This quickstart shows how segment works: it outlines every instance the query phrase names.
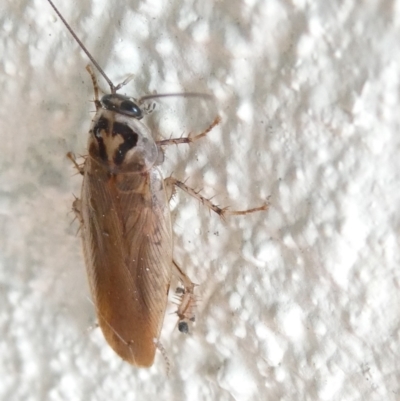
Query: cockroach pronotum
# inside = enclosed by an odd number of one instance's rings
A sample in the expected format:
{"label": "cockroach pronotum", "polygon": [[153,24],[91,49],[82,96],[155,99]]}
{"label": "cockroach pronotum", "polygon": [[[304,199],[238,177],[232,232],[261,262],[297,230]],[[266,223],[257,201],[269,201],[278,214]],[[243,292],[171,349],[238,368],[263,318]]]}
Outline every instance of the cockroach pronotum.
{"label": "cockroach pronotum", "polygon": [[[116,93],[125,83],[114,85],[80,40],[52,2],[48,0],[50,4],[94,66],[107,82],[111,93],[99,98],[99,90],[96,78],[91,68],[87,67],[93,82],[96,112],[89,132],[88,153],[82,166],[78,165],[71,154],[69,155],[83,177],[81,198],[74,201],[73,208],[79,219],[88,279],[99,325],[108,343],[122,359],[138,367],[150,367],[153,363],[158,342],[168,301],[168,295],[172,274],[176,275],[183,285],[180,291],[180,304],[177,311],[180,332],[188,332],[188,323],[194,320],[194,285],[173,260],[173,241],[170,217],[169,203],[174,187],[179,187],[222,217],[226,215],[241,215],[267,209],[267,204],[244,211],[230,211],[218,207],[181,182],[172,177],[164,179],[158,169],[163,160],[162,147],[173,144],[191,143],[205,136],[219,121],[219,117],[201,134],[184,138],[155,141],[150,130],[140,121],[145,113],[142,102],[156,97],[169,96],[174,94],[145,96],[138,100]],[[200,96],[195,93],[189,93],[182,96]]]}

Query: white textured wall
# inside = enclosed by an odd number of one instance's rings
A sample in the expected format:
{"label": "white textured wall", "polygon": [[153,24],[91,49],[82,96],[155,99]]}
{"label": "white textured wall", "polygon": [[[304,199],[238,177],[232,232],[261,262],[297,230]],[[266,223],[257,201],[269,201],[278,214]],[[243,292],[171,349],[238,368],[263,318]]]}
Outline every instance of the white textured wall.
{"label": "white textured wall", "polygon": [[85,66],[88,62],[45,0],[3,1],[0,5],[0,147],[1,151],[0,202],[0,400],[86,400],[240,400],[400,400],[400,274],[399,270],[400,140],[399,78],[400,46],[400,1],[234,0],[54,1],[90,50],[116,83],[133,73],[136,78],[122,91],[138,97],[152,92],[198,91],[215,93],[218,110],[197,100],[175,99],[158,103],[158,109],[146,120],[155,132],[167,137],[203,129],[218,111],[224,120],[205,140],[190,147],[169,148],[164,170],[215,197],[215,202],[237,208],[257,206],[270,196],[270,212],[229,219],[225,224],[183,194],[178,194],[173,206],[176,236],[175,256],[199,287],[198,321],[189,337],[177,332],[175,315],[167,315],[161,340],[172,363],[170,378],[165,375],[165,363],[159,354],[151,370],[138,370],[121,361],[106,344],[99,329],[94,328],[95,318],[89,296],[77,227],[70,212],[73,194],[79,195],[81,180],[64,155],[70,150],[84,155],[94,96]]}

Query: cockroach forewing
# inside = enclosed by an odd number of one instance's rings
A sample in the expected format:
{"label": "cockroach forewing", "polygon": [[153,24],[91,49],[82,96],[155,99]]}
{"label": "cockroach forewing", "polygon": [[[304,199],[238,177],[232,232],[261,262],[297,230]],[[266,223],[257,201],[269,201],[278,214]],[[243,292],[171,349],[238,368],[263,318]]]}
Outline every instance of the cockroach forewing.
{"label": "cockroach forewing", "polygon": [[[144,367],[151,366],[154,360],[156,345],[162,327],[171,277],[172,255],[172,235],[168,203],[161,174],[155,167],[141,172],[131,172],[135,169],[127,163],[128,151],[123,162],[118,165],[116,161],[125,145],[121,138],[125,141],[128,136],[127,131],[131,130],[133,135],[146,136],[145,143],[152,141],[147,128],[137,120],[127,118],[111,111],[99,109],[94,119],[88,145],[89,155],[85,162],[81,201],[82,236],[88,277],[100,326],[108,343],[121,358],[134,365]],[[118,133],[119,121],[123,119],[123,135]],[[112,128],[104,128],[104,119],[112,122]],[[128,165],[124,170],[124,162]]]}

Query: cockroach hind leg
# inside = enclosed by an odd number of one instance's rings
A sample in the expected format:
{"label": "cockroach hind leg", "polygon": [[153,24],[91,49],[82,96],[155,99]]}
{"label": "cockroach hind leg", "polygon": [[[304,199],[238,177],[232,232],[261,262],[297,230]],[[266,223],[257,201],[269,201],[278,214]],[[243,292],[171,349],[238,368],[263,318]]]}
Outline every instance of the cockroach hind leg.
{"label": "cockroach hind leg", "polygon": [[188,334],[190,330],[189,328],[190,324],[194,322],[195,318],[196,298],[194,294],[194,289],[196,284],[192,282],[189,278],[180,268],[174,260],[173,264],[174,268],[173,273],[182,283],[184,288],[178,287],[175,292],[177,297],[179,300],[178,308],[175,313],[177,314],[178,318],[178,330],[184,334]]}
{"label": "cockroach hind leg", "polygon": [[182,289],[179,289],[184,291],[178,295],[179,301],[178,308],[175,313],[177,314],[178,318],[178,329],[181,333],[186,334],[190,333],[191,329],[190,328],[195,321],[196,298],[194,294],[190,292],[186,292]]}
{"label": "cockroach hind leg", "polygon": [[161,354],[164,360],[166,366],[166,370],[167,376],[168,377],[170,372],[171,366],[170,360],[168,357],[168,355],[165,349],[161,343],[158,339],[154,339],[154,343]]}
{"label": "cockroach hind leg", "polygon": [[208,199],[203,196],[197,191],[192,188],[188,187],[184,182],[178,180],[171,176],[164,180],[166,188],[173,187],[178,187],[191,196],[198,200],[202,204],[206,206],[210,210],[211,210],[217,214],[223,219],[227,216],[232,215],[244,215],[260,211],[265,211],[268,209],[269,205],[266,201],[262,206],[245,210],[229,210],[229,207],[222,208],[213,203]]}
{"label": "cockroach hind leg", "polygon": [[174,260],[173,263],[173,273],[182,283],[184,287],[184,289],[180,288],[181,292],[181,294],[184,293],[192,293],[193,295],[194,289],[197,285],[198,284],[193,283],[190,279],[182,270]]}
{"label": "cockroach hind leg", "polygon": [[194,135],[189,134],[187,137],[176,138],[172,138],[165,140],[161,140],[156,142],[158,146],[163,146],[183,144],[189,144],[194,142],[206,136],[215,126],[219,124],[221,120],[220,116],[217,116],[211,124],[202,132],[200,134]]}

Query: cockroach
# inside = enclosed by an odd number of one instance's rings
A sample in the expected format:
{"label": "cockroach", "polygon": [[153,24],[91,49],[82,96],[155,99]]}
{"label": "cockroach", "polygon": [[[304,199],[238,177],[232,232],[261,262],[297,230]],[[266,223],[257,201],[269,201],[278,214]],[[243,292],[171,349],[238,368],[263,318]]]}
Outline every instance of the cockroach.
{"label": "cockroach", "polygon": [[[218,207],[189,187],[172,177],[164,179],[158,169],[163,160],[163,147],[172,144],[191,143],[205,136],[220,120],[218,116],[203,133],[183,138],[155,141],[149,128],[140,121],[145,113],[143,102],[156,97],[169,96],[174,94],[144,96],[138,100],[116,93],[125,83],[114,85],[80,40],[52,2],[48,0],[53,9],[98,71],[110,86],[110,93],[99,98],[99,89],[95,75],[90,66],[86,67],[93,82],[96,113],[89,132],[88,153],[82,165],[78,165],[73,157],[69,155],[83,177],[81,198],[74,201],[73,208],[79,220],[88,279],[99,325],[109,345],[124,360],[138,367],[150,367],[153,363],[158,342],[168,301],[168,296],[172,273],[184,284],[179,292],[180,302],[177,312],[180,332],[187,333],[189,322],[194,321],[195,286],[173,260],[173,241],[169,205],[174,187],[178,187],[194,197],[222,217],[228,215],[241,215],[267,209],[267,205],[244,211],[230,211]],[[200,96],[196,93],[187,93],[180,96]]]}

